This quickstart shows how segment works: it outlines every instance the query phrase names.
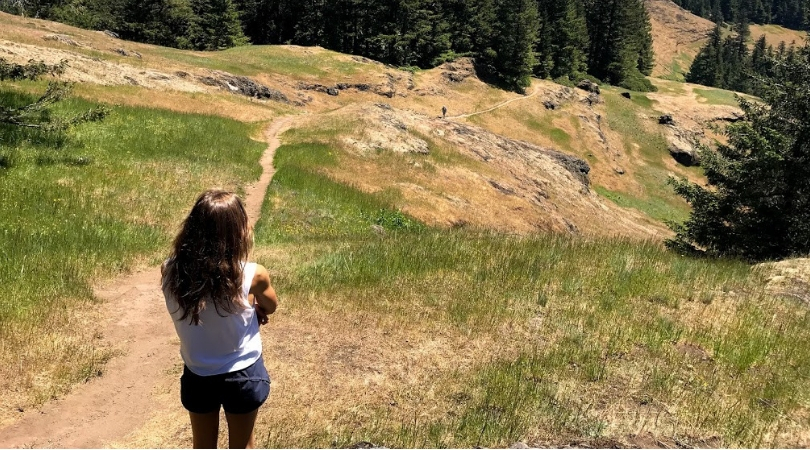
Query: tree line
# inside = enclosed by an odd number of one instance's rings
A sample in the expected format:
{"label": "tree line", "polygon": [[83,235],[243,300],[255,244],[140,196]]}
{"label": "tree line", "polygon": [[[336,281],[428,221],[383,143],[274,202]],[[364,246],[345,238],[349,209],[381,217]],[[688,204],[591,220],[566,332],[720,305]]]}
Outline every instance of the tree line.
{"label": "tree line", "polygon": [[687,82],[761,96],[769,81],[782,78],[786,67],[793,67],[789,63],[795,62],[799,52],[794,44],[787,45],[783,41],[775,48],[767,43],[765,36],[760,37],[755,43],[753,49],[749,49],[750,31],[747,22],[741,22],[733,26],[734,32],[723,38],[724,28],[718,23],[708,41],[698,54],[685,78]]}
{"label": "tree line", "polygon": [[341,52],[364,56],[397,66],[430,68],[461,56],[474,57],[481,77],[505,87],[520,90],[529,85],[531,76],[576,81],[587,76],[635,90],[654,90],[653,86],[643,77],[652,71],[653,57],[650,20],[642,0],[0,0],[0,10],[58,21],[85,28],[114,31],[124,39],[185,49],[218,50],[248,43],[316,45]]}
{"label": "tree line", "polygon": [[718,22],[738,22],[749,20],[758,24],[778,24],[795,30],[810,29],[810,0],[673,0],[679,5],[697,15]]}

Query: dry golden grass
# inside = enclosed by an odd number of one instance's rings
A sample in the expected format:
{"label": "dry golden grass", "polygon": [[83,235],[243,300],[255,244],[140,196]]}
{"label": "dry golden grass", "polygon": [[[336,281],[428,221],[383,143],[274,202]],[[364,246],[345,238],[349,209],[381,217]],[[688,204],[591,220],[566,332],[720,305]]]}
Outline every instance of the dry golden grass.
{"label": "dry golden grass", "polygon": [[105,363],[114,353],[101,332],[103,320],[102,313],[96,304],[88,300],[76,301],[63,300],[30,312],[37,316],[26,322],[4,322],[0,335],[0,390],[0,428],[14,422],[20,413],[64,395],[76,384],[84,382],[103,373]]}
{"label": "dry golden grass", "polygon": [[804,31],[792,30],[776,25],[754,25],[750,26],[752,42],[755,42],[764,35],[768,44],[773,46],[776,49],[782,41],[789,47],[792,42],[798,47],[803,46],[807,38],[807,32]]}

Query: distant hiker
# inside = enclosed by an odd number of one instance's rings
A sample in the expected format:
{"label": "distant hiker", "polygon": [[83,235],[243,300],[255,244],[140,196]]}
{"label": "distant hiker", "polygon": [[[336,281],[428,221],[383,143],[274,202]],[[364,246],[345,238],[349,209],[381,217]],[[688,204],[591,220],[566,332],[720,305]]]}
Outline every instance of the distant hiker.
{"label": "distant hiker", "polygon": [[248,261],[253,244],[253,235],[243,203],[234,193],[211,189],[199,197],[174,241],[172,254],[162,267],[162,284],[165,301],[180,340],[180,352],[185,365],[181,381],[181,403],[189,411],[194,448],[217,448],[220,408],[224,409],[228,427],[230,448],[252,448],[254,444],[254,428],[259,407],[264,403],[270,393],[270,381],[262,356],[262,342],[258,328],[268,322],[268,315],[275,312],[278,302],[266,268]]}
{"label": "distant hiker", "polygon": [[445,106],[443,106],[442,109],[442,117],[445,118],[446,118],[447,111],[447,107]]}

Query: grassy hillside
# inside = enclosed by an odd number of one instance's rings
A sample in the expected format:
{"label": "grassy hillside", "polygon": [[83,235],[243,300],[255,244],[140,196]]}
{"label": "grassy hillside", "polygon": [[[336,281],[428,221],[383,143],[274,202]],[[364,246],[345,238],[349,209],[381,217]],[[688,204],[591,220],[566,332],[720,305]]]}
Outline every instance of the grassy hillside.
{"label": "grassy hillside", "polygon": [[[261,444],[270,447],[342,447],[364,441],[388,447],[505,447],[517,441],[538,445],[632,445],[733,446],[794,445],[807,399],[805,306],[764,293],[762,274],[741,263],[680,258],[654,245],[622,240],[592,242],[551,235],[519,237],[488,233],[424,228],[392,209],[392,200],[337,186],[321,174],[336,163],[340,150],[320,128],[288,134],[276,160],[279,170],[257,231],[258,259],[275,268],[278,289],[285,295],[286,314],[332,338],[327,351],[342,356],[337,366],[331,359],[290,362],[299,376],[329,367],[330,378],[366,380],[364,395],[353,385],[328,386],[328,396],[313,396],[301,406],[294,389],[279,391],[273,417],[262,424]],[[305,389],[321,389],[316,378]],[[318,411],[302,420],[304,410]],[[352,322],[356,331],[341,329]]]}
{"label": "grassy hillside", "polygon": [[[0,154],[0,227],[0,392],[0,423],[12,422],[17,411],[65,393],[72,384],[102,374],[111,353],[97,325],[106,318],[91,289],[129,270],[159,264],[180,221],[200,191],[215,185],[239,191],[259,175],[258,157],[265,145],[251,140],[271,117],[301,113],[275,156],[276,169],[256,232],[256,259],[270,268],[283,304],[270,326],[278,340],[265,339],[265,356],[276,386],[258,428],[258,445],[270,447],[342,447],[367,442],[388,447],[504,447],[516,442],[555,446],[807,446],[808,381],[807,308],[792,291],[772,288],[772,269],[728,261],[686,259],[663,250],[664,220],[682,220],[690,210],[666,185],[670,175],[701,180],[701,169],[679,166],[669,155],[668,129],[657,123],[660,114],[673,114],[680,127],[714,140],[713,125],[735,111],[733,93],[657,79],[658,94],[639,94],[607,87],[593,104],[584,92],[536,79],[526,97],[492,88],[471,76],[460,82],[448,82],[449,67],[411,73],[323,50],[292,47],[246,47],[218,53],[186,52],[112,40],[99,33],[0,14],[0,46],[10,58],[71,58],[67,78],[79,82],[76,98],[59,107],[58,113],[81,110],[102,101],[114,110],[105,122],[82,125],[58,140],[6,128]],[[198,80],[224,71],[249,76],[288,96],[288,103],[247,98]],[[187,417],[175,402],[170,420],[151,419],[153,436],[128,446],[175,446],[188,435]],[[542,152],[556,150],[588,162],[590,183],[584,184]],[[0,101],[19,104],[44,87],[44,82],[3,85]],[[336,97],[300,85],[368,84],[369,89],[344,89]],[[41,37],[64,32],[82,44],[76,48]],[[805,289],[801,270],[779,275]],[[164,372],[175,390],[181,364]],[[141,58],[120,56],[118,47],[139,52]],[[451,120],[437,119],[442,106],[450,109]],[[390,96],[373,92],[378,86],[394,89]]]}

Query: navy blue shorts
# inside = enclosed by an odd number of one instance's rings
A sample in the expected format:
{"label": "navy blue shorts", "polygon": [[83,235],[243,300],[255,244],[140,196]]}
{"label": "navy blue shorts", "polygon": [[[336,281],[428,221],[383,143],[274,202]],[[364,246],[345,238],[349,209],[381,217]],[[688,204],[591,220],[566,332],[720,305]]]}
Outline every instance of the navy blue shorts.
{"label": "navy blue shorts", "polygon": [[225,412],[235,414],[247,414],[257,409],[266,401],[270,391],[270,379],[261,356],[254,364],[245,369],[225,374],[204,377],[195,374],[185,367],[181,380],[181,401],[184,407],[192,413],[205,414],[218,411],[222,407]]}

